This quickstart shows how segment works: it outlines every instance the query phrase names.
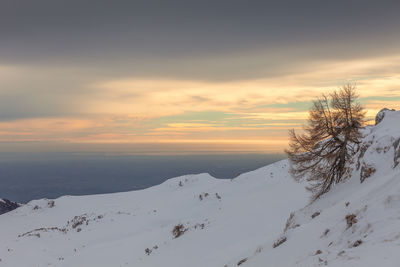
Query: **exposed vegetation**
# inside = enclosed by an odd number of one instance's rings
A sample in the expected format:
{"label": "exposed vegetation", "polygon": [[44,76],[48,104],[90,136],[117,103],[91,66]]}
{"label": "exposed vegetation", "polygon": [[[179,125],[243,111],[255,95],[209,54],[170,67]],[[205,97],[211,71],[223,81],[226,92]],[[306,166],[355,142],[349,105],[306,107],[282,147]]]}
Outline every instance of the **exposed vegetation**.
{"label": "exposed vegetation", "polygon": [[362,240],[358,240],[353,243],[353,247],[357,247],[361,245],[362,244]]}
{"label": "exposed vegetation", "polygon": [[309,112],[308,122],[304,129],[304,134],[296,134],[294,130],[290,131],[291,142],[289,147],[286,151],[289,157],[291,164],[291,172],[296,181],[306,177],[311,182],[308,188],[313,194],[313,200],[330,190],[331,186],[341,181],[350,171],[348,167],[348,163],[357,151],[361,136],[360,129],[364,122],[365,113],[362,107],[357,101],[356,89],[355,85],[349,84],[344,86],[339,90],[328,95],[323,95],[317,100],[313,102],[313,106]]}
{"label": "exposed vegetation", "polygon": [[177,238],[184,234],[184,231],[185,233],[187,229],[185,229],[185,227],[181,224],[179,224],[175,226],[174,227],[172,231],[173,237],[176,238]]}
{"label": "exposed vegetation", "polygon": [[239,266],[247,261],[247,258],[245,258],[241,260],[237,263],[237,266]]}
{"label": "exposed vegetation", "polygon": [[274,241],[273,248],[275,248],[279,246],[285,242],[286,242],[287,238],[284,236],[280,237],[275,243]]}
{"label": "exposed vegetation", "polygon": [[369,177],[376,172],[376,169],[371,165],[364,163],[363,163],[360,174],[360,181],[361,183],[364,182],[365,179]]}
{"label": "exposed vegetation", "polygon": [[348,228],[350,228],[353,224],[357,223],[356,215],[354,214],[350,214],[345,217]]}
{"label": "exposed vegetation", "polygon": [[320,211],[318,211],[314,213],[311,215],[312,220],[313,219],[318,216],[320,215]]}

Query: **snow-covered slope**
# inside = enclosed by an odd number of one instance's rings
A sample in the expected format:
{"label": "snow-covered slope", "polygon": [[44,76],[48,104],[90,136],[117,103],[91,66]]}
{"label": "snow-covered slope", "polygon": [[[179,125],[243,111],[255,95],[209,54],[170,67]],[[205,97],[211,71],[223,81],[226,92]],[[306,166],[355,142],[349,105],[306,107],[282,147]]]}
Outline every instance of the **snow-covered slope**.
{"label": "snow-covered slope", "polygon": [[317,266],[321,265],[336,266],[386,266],[400,266],[400,169],[399,165],[400,157],[400,112],[385,110],[379,116],[381,120],[376,126],[369,126],[364,131],[364,137],[361,148],[352,165],[353,175],[349,180],[336,186],[329,192],[316,201],[295,212],[289,217],[287,226],[277,238],[285,237],[287,241],[274,249],[267,246],[263,252],[247,261],[248,266],[266,266],[269,262],[273,266]]}
{"label": "snow-covered slope", "polygon": [[[33,201],[16,210],[0,216],[0,259],[3,266],[140,266],[218,266],[231,265],[268,239],[273,239],[280,231],[290,210],[300,208],[306,204],[308,198],[303,186],[292,181],[288,174],[288,166],[286,160],[245,174],[233,180],[224,180],[216,179],[207,174],[189,175],[171,179],[160,185],[145,190],[124,193],[75,197],[67,196],[52,200],[41,200]],[[185,232],[179,238],[173,238],[172,229],[179,224],[183,225]],[[290,193],[290,197],[284,197],[285,193]]]}
{"label": "snow-covered slope", "polygon": [[[114,194],[75,197],[67,196],[54,200],[37,200],[0,216],[0,266],[172,266],[176,267],[201,266],[213,267],[236,266],[317,266],[321,265],[338,266],[399,266],[400,258],[400,177],[400,112],[386,111],[378,125],[365,128],[362,148],[352,164],[353,176],[345,182],[336,186],[319,200],[309,204],[309,195],[304,188],[305,182],[297,183],[290,179],[288,162],[284,160],[230,180],[218,180],[207,174],[189,175],[171,179],[162,184],[145,190]],[[274,248],[273,244],[279,240],[287,240]]]}

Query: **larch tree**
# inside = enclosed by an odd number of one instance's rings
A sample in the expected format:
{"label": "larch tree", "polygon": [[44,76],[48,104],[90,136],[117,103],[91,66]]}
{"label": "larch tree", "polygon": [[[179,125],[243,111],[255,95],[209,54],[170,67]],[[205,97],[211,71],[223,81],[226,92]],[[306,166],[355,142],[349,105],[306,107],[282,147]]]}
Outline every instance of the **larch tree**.
{"label": "larch tree", "polygon": [[304,176],[311,184],[306,188],[311,191],[314,200],[330,190],[331,186],[343,180],[349,173],[349,162],[357,150],[361,137],[360,129],[365,121],[365,113],[362,106],[357,101],[356,86],[353,84],[347,84],[336,91],[328,95],[323,95],[314,102],[312,107],[309,112],[309,118],[302,134],[298,134],[293,130],[289,130],[290,138],[289,148],[285,151],[288,155],[291,165],[291,171],[293,178],[300,181]]}

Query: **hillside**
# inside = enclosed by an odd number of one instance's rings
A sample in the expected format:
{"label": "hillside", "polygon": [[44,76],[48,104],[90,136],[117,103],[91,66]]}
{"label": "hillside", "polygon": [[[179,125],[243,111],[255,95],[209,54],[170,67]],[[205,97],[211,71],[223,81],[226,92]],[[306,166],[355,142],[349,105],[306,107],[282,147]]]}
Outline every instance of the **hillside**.
{"label": "hillside", "polygon": [[287,241],[275,249],[271,249],[266,243],[265,250],[257,256],[248,261],[248,266],[265,266],[265,263],[272,262],[274,266],[317,266],[321,265],[336,266],[399,266],[400,258],[399,250],[400,246],[400,169],[399,165],[400,157],[400,112],[384,110],[377,115],[377,125],[367,127],[364,131],[364,138],[359,152],[352,163],[353,173],[351,178],[344,183],[337,185],[329,192],[313,203],[293,213],[281,235],[286,237]]}
{"label": "hillside", "polygon": [[[212,267],[237,266],[364,266],[398,266],[400,243],[400,166],[400,112],[385,110],[377,118],[378,125],[366,127],[363,131],[364,138],[359,152],[352,163],[353,175],[345,182],[336,186],[332,190],[316,201],[309,204],[310,195],[304,188],[307,182],[295,183],[289,174],[288,160],[284,160],[229,180],[216,179],[207,174],[188,175],[171,179],[160,185],[139,191],[114,194],[85,196],[66,196],[53,200],[35,200],[17,209],[0,216],[0,252],[1,266],[182,266],[208,266]],[[273,247],[277,240],[286,240],[281,245]]]}

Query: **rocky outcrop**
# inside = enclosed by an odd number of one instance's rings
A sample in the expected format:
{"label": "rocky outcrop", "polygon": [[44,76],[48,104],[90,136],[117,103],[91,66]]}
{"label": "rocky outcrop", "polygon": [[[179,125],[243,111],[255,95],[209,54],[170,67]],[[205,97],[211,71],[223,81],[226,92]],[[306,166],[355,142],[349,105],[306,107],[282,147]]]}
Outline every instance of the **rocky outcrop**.
{"label": "rocky outcrop", "polygon": [[1,199],[0,197],[0,215],[13,210],[19,207],[21,205],[19,204],[6,199]]}
{"label": "rocky outcrop", "polygon": [[383,119],[384,118],[386,113],[389,112],[393,112],[396,110],[394,109],[390,109],[384,108],[380,110],[377,114],[375,118],[375,125],[379,124]]}
{"label": "rocky outcrop", "polygon": [[399,138],[393,143],[394,149],[394,168],[396,168],[400,162],[400,138]]}

